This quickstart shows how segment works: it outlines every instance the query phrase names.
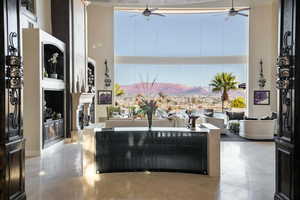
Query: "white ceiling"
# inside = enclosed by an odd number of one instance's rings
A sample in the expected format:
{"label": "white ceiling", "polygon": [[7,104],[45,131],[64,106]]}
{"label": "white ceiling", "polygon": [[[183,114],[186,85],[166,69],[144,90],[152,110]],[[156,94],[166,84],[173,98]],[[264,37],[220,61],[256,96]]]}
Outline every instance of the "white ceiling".
{"label": "white ceiling", "polygon": [[[93,3],[101,4],[105,5],[122,6],[144,6],[148,4],[149,5],[153,7],[155,6],[166,7],[219,7],[230,7],[231,5],[231,0],[87,0]],[[275,0],[234,0],[236,6],[252,6],[255,4],[261,4],[270,3],[274,1]]]}

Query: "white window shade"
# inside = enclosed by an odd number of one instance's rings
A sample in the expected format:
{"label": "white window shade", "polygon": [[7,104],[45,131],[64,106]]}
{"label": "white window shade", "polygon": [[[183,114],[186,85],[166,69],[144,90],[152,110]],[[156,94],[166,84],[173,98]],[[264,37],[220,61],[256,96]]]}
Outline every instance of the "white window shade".
{"label": "white window shade", "polygon": [[209,13],[203,14],[166,14],[166,17],[152,16],[148,18],[141,15],[141,13],[130,12],[117,10],[115,13],[115,46],[116,82],[122,85],[128,85],[141,82],[141,77],[149,77],[149,81],[158,78],[158,82],[169,83],[176,83],[193,86],[201,86],[208,87],[209,83],[218,72],[229,72],[236,76],[238,82],[242,83],[246,81],[246,75],[248,60],[248,18],[240,16],[231,17],[226,21],[227,14],[213,14]]}
{"label": "white window shade", "polygon": [[[115,11],[115,52],[118,61],[128,57],[140,59],[142,57],[162,57],[166,58],[179,57],[190,58],[205,57],[203,58],[219,56],[224,58],[228,56],[240,60],[248,55],[248,18],[240,16],[231,17],[226,21],[226,14],[169,14],[165,17],[152,16],[148,19],[140,14],[123,11]],[[247,62],[245,58],[243,63]],[[233,63],[238,62],[233,60]]]}

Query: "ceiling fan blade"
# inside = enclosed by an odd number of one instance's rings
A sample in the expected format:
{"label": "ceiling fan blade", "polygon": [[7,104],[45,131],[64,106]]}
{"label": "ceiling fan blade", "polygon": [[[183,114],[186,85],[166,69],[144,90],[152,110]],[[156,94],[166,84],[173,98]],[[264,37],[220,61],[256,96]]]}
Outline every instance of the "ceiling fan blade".
{"label": "ceiling fan blade", "polygon": [[158,13],[153,13],[150,15],[155,15],[159,16],[166,17],[166,15]]}
{"label": "ceiling fan blade", "polygon": [[152,11],[150,12],[153,12],[159,9],[160,8],[153,8],[148,10]]}
{"label": "ceiling fan blade", "polygon": [[251,9],[249,8],[243,8],[241,9],[236,10],[239,12],[242,11],[246,11]]}
{"label": "ceiling fan blade", "polygon": [[236,13],[239,15],[246,17],[248,17],[248,14],[240,13]]}
{"label": "ceiling fan blade", "polygon": [[217,16],[226,15],[228,13],[225,12],[221,12],[223,13],[218,13],[211,16]]}

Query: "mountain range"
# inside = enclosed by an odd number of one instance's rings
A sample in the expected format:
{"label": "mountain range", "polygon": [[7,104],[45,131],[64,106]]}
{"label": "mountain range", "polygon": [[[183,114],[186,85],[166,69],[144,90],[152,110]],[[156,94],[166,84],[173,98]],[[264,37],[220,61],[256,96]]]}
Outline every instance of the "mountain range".
{"label": "mountain range", "polygon": [[[219,96],[220,94],[212,92],[210,88],[208,87],[204,87],[200,86],[196,87],[173,83],[155,83],[152,87],[150,83],[134,83],[136,84],[126,85],[121,85],[121,87],[125,92],[125,94],[129,95],[146,94],[144,93],[153,94],[157,94],[161,92],[162,93],[166,95],[173,96],[191,96],[195,95],[204,96]],[[236,90],[234,90],[229,92],[230,98],[234,98],[238,96],[245,96],[245,91],[240,89]]]}

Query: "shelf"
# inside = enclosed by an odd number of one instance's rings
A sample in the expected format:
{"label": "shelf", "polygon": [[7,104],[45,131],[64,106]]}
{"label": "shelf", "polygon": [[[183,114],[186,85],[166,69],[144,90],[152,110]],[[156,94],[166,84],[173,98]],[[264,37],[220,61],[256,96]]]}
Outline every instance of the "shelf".
{"label": "shelf", "polygon": [[44,77],[42,81],[42,88],[46,89],[57,90],[61,90],[65,89],[65,84],[63,80],[50,78],[46,78]]}

